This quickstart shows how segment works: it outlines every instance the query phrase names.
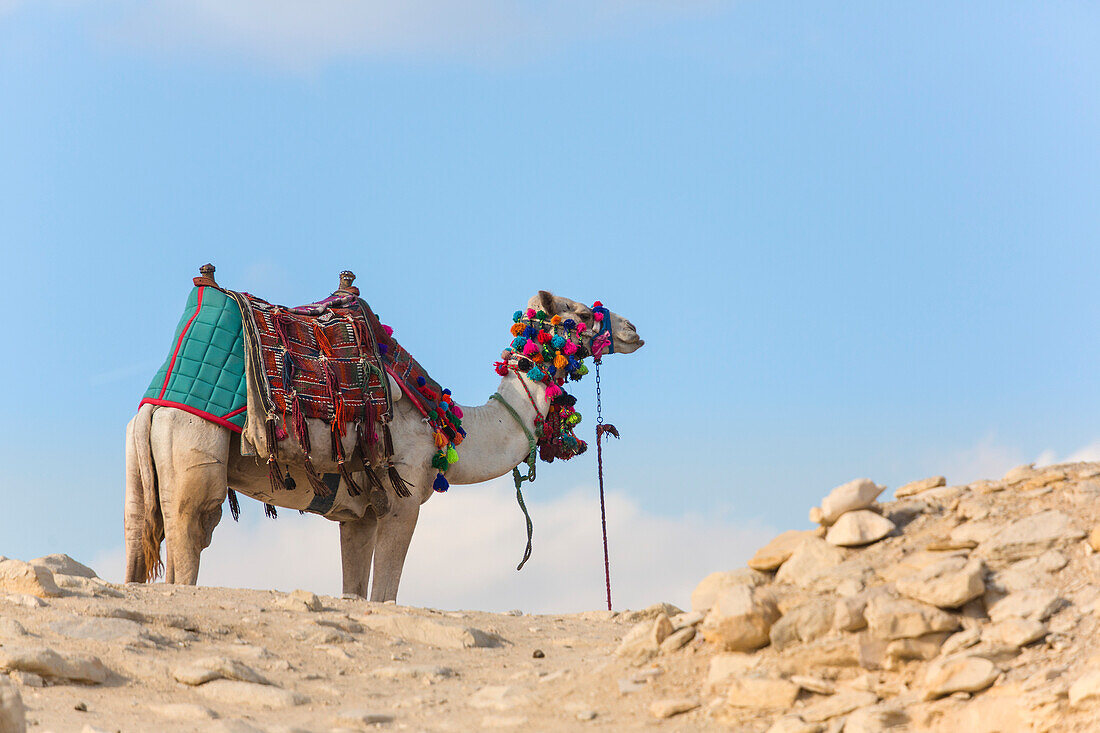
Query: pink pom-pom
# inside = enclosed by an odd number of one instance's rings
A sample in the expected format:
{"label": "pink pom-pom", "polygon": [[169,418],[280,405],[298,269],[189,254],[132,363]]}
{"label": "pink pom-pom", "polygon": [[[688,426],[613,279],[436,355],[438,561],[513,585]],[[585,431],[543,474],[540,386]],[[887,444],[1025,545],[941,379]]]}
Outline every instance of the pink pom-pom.
{"label": "pink pom-pom", "polygon": [[595,312],[593,317],[597,321],[602,321],[605,315],[601,312]]}
{"label": "pink pom-pom", "polygon": [[535,318],[536,314],[536,310],[532,308],[528,308],[526,312],[526,318],[531,319]]}
{"label": "pink pom-pom", "polygon": [[388,326],[389,325],[382,325],[382,328],[388,336],[392,336],[393,332],[393,328]]}
{"label": "pink pom-pom", "polygon": [[531,356],[538,353],[539,349],[534,341],[529,340],[524,346],[523,352],[525,356]]}
{"label": "pink pom-pom", "polygon": [[456,417],[462,420],[463,413],[459,405],[453,403],[451,410]]}
{"label": "pink pom-pom", "polygon": [[563,390],[555,384],[551,383],[547,388],[546,393],[547,398],[552,399],[562,394]]}
{"label": "pink pom-pom", "polygon": [[576,329],[578,333],[582,333],[587,329],[587,325],[583,322],[578,322],[576,326]]}
{"label": "pink pom-pom", "polygon": [[567,343],[563,346],[562,351],[564,354],[569,355],[576,353],[577,349],[577,345],[571,341],[567,341]]}

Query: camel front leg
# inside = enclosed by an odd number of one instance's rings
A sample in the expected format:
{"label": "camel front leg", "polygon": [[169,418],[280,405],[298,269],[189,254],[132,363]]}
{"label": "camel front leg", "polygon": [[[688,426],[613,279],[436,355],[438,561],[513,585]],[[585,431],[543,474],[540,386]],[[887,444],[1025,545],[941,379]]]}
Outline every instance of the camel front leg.
{"label": "camel front leg", "polygon": [[420,507],[420,498],[414,493],[412,497],[394,498],[391,513],[379,520],[374,553],[374,577],[370,600],[375,602],[396,601],[398,588],[405,559],[417,521]]}
{"label": "camel front leg", "polygon": [[368,510],[364,518],[340,523],[341,556],[343,575],[343,593],[356,595],[364,598],[368,596],[371,565],[374,553],[378,521],[372,510]]}

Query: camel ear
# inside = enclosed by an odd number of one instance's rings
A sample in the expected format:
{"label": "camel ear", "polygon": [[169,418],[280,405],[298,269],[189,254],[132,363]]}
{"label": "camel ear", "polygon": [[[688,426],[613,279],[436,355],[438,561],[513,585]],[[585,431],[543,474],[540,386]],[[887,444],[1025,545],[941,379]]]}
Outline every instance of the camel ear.
{"label": "camel ear", "polygon": [[541,309],[550,315],[555,315],[555,296],[548,291],[542,290],[538,292],[538,297]]}

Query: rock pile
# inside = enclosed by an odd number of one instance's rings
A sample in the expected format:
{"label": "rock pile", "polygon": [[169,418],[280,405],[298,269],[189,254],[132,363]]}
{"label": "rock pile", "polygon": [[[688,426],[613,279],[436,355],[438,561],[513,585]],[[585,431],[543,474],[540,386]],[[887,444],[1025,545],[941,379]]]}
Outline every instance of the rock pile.
{"label": "rock pile", "polygon": [[[697,655],[698,710],[686,715],[741,730],[777,733],[859,733],[886,730],[1095,730],[1100,716],[1100,617],[1100,464],[1086,463],[1037,468],[1023,465],[999,480],[949,487],[942,476],[915,482],[897,489],[894,502],[876,502],[885,488],[863,478],[836,488],[810,514],[818,529],[784,532],[758,551],[743,569],[708,575],[693,592],[691,613],[663,614],[639,622],[624,638],[618,654],[636,664],[657,658],[658,666],[673,667],[673,648]],[[665,646],[675,635],[688,639],[698,633],[694,643]]]}

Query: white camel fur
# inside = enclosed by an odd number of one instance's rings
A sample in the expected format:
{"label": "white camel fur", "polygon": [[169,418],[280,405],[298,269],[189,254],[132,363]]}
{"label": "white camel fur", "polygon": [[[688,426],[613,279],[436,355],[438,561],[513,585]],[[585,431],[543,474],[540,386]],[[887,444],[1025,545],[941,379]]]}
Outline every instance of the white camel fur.
{"label": "white camel fur", "polygon": [[[127,582],[150,580],[160,563],[160,537],[166,540],[165,582],[196,585],[201,551],[209,545],[229,489],[289,509],[305,509],[312,495],[300,479],[297,490],[271,494],[266,466],[241,454],[239,434],[178,409],[144,404],[127,426],[125,524]],[[373,563],[374,581],[369,593],[371,601],[396,601],[401,572],[422,504],[432,496],[434,442],[431,431],[408,398],[396,401],[391,429],[396,453],[393,460],[403,478],[413,486],[411,497],[401,498],[389,491],[390,512],[378,518],[364,495],[356,505],[353,517],[340,522],[343,592],[366,597]],[[446,472],[451,485],[474,484],[504,475],[528,456],[529,444],[523,431],[499,400],[490,399],[480,407],[461,406],[467,436],[460,448],[460,460]],[[511,371],[502,378],[498,391],[530,430],[537,410],[544,418],[549,408],[545,386]],[[543,291],[531,299],[528,306],[593,326],[593,310],[579,303]],[[614,353],[631,353],[644,345],[631,322],[614,313],[610,314]],[[591,346],[591,327],[584,345]],[[509,335],[502,329],[502,342]]]}

